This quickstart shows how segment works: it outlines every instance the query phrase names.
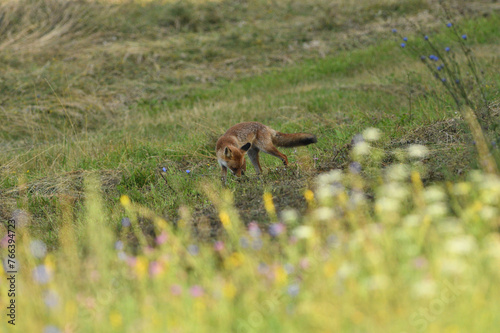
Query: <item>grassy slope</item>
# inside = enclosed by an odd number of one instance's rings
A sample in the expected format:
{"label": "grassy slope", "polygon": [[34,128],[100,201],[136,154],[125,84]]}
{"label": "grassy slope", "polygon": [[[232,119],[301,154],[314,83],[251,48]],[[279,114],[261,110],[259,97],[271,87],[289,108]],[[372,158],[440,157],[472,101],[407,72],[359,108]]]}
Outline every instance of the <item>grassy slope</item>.
{"label": "grassy slope", "polygon": [[[211,4],[194,7],[188,5],[106,6],[99,18],[102,27],[90,29],[90,15],[60,36],[60,45],[54,41],[36,51],[21,43],[4,46],[7,69],[3,81],[2,136],[4,140],[1,161],[2,215],[6,218],[15,206],[30,208],[41,231],[48,229],[44,221],[53,220],[57,207],[57,194],[67,194],[79,201],[83,172],[99,170],[106,185],[107,200],[112,208],[123,192],[172,220],[177,219],[179,205],[189,205],[198,215],[215,219],[215,211],[199,189],[199,183],[206,179],[217,184],[218,172],[212,149],[218,136],[234,123],[250,120],[262,122],[282,131],[305,131],[317,134],[320,139],[317,145],[286,152],[293,164],[287,172],[274,170],[280,165],[276,159],[264,155],[263,163],[270,171],[258,182],[250,171],[250,181],[228,184],[237,194],[237,206],[248,214],[246,221],[267,219],[260,200],[264,188],[280,195],[279,209],[289,206],[304,207],[302,191],[318,171],[346,167],[350,158],[343,148],[355,134],[370,126],[382,129],[385,135],[381,144],[386,150],[405,146],[400,143],[423,142],[430,145],[434,158],[429,159],[429,180],[454,179],[475,165],[473,149],[463,124],[446,122],[455,114],[446,102],[437,97],[441,92],[439,85],[430,82],[422,67],[396,47],[397,43],[387,32],[394,24],[416,36],[401,18],[406,16],[428,26],[436,38],[445,38],[445,31],[435,30],[435,19],[421,14],[431,5],[425,2],[410,1],[396,8],[383,1],[378,3],[379,16],[373,14],[372,2],[359,3],[367,14],[351,19],[354,7],[319,1],[308,4],[294,2],[264,11],[265,3],[255,2],[245,5]],[[478,54],[490,70],[486,75],[488,80],[498,83],[498,60],[490,55],[498,51],[498,15],[475,18],[462,22],[464,31],[474,31],[469,40],[477,46]],[[175,194],[156,173],[162,167],[168,167],[168,181]],[[411,117],[409,111],[409,88],[413,90]],[[18,184],[27,184],[27,189],[19,191]],[[336,14],[323,10],[330,5]],[[79,37],[69,42],[67,34]],[[410,86],[407,73],[413,73]],[[97,10],[94,3],[87,11]],[[283,19],[275,25],[275,17]]]}

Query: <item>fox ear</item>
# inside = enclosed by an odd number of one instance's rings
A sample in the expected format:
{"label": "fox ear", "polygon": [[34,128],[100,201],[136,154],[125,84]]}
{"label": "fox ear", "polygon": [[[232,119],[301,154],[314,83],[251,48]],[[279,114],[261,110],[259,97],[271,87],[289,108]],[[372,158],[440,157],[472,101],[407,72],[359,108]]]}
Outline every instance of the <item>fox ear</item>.
{"label": "fox ear", "polygon": [[241,150],[245,151],[245,152],[249,150],[251,146],[251,143],[249,142],[247,143],[240,148]]}
{"label": "fox ear", "polygon": [[227,158],[231,158],[232,156],[232,152],[230,148],[229,147],[225,147],[224,154]]}

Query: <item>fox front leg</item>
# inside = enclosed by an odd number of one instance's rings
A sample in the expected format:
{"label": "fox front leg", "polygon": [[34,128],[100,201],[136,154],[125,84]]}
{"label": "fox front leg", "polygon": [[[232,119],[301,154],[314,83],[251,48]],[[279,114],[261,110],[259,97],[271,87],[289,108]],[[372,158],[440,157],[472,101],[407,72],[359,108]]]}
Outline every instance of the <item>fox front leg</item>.
{"label": "fox front leg", "polygon": [[227,167],[223,165],[221,165],[221,178],[223,185],[226,185],[227,175]]}

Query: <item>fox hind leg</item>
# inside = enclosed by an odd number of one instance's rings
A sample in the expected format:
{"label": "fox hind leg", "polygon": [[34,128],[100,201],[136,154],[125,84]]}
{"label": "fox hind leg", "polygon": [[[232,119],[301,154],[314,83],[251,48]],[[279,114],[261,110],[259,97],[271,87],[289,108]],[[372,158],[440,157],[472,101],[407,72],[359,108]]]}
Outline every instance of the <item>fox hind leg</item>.
{"label": "fox hind leg", "polygon": [[281,159],[282,160],[284,165],[286,166],[288,165],[288,161],[287,156],[278,151],[274,146],[270,146],[272,147],[267,147],[264,149],[260,149],[264,152]]}
{"label": "fox hind leg", "polygon": [[255,149],[250,149],[247,153],[248,156],[257,174],[260,174],[262,171],[259,160],[259,149],[253,148]]}

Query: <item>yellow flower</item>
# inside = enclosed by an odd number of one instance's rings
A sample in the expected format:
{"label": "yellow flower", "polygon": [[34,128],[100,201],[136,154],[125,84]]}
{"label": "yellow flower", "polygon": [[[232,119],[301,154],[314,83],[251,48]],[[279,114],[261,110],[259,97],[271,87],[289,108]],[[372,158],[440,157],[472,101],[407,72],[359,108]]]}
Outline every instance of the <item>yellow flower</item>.
{"label": "yellow flower", "polygon": [[327,278],[330,278],[335,274],[336,270],[335,266],[331,263],[326,263],[323,268],[323,272]]}
{"label": "yellow flower", "polygon": [[131,203],[130,198],[126,195],[122,195],[120,198],[120,203],[125,207],[129,206]]}
{"label": "yellow flower", "polygon": [[237,290],[233,283],[231,282],[226,282],[223,286],[222,292],[223,292],[224,297],[228,299],[232,299],[235,297]]}
{"label": "yellow flower", "polygon": [[275,284],[282,285],[286,284],[287,280],[287,273],[283,267],[279,266],[274,270],[275,282],[277,283]]}
{"label": "yellow flower", "polygon": [[112,311],[109,316],[109,319],[111,324],[113,328],[117,328],[122,326],[123,322],[123,319],[121,314],[115,311]]}
{"label": "yellow flower", "polygon": [[148,270],[148,261],[145,257],[141,256],[138,256],[136,261],[134,269],[136,273],[139,278],[143,278],[146,274]]}
{"label": "yellow flower", "polygon": [[227,268],[234,268],[239,266],[243,263],[245,259],[243,254],[239,252],[234,252],[232,255],[225,260],[225,265],[226,263]]}
{"label": "yellow flower", "polygon": [[222,211],[219,213],[219,217],[223,226],[227,229],[231,229],[232,226],[231,221],[229,216],[226,211]]}
{"label": "yellow flower", "polygon": [[269,214],[273,215],[276,213],[275,208],[272,197],[272,194],[265,192],[263,196],[265,208],[266,210]]}
{"label": "yellow flower", "polygon": [[304,196],[306,200],[309,203],[307,204],[311,204],[313,202],[314,198],[314,193],[310,190],[309,189],[305,191]]}

